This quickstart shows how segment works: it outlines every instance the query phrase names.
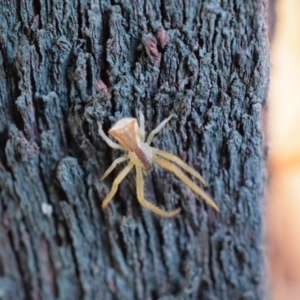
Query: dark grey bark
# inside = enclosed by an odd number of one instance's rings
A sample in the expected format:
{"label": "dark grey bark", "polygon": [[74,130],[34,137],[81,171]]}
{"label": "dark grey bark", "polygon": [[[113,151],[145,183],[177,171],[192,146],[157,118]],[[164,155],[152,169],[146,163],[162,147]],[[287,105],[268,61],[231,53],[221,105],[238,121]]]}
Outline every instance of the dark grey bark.
{"label": "dark grey bark", "polygon": [[[265,0],[157,1],[142,0],[136,1],[15,1],[2,1],[0,12],[0,221],[0,299],[240,299],[262,299],[264,295],[263,230],[264,152],[260,116],[266,100],[269,76],[269,59],[266,24],[267,9]],[[169,173],[156,169],[148,176],[145,188],[146,198],[168,209],[182,207],[181,215],[165,220],[140,207],[135,196],[135,176],[133,172],[120,184],[119,191],[107,209],[101,210],[101,202],[110,188],[117,170],[102,183],[99,179],[109,165],[120,153],[109,148],[97,133],[96,119],[104,124],[105,131],[122,116],[137,116],[139,108],[144,110],[148,132],[172,112],[176,115],[154,140],[154,145],[180,156],[203,175],[209,185],[207,191],[219,205],[220,213],[216,212]]]}

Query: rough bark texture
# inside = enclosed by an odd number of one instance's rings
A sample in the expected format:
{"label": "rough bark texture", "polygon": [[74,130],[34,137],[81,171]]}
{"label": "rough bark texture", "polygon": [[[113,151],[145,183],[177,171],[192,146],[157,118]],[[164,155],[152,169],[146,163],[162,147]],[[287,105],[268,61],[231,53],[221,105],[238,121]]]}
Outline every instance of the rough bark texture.
{"label": "rough bark texture", "polygon": [[[0,11],[0,252],[0,299],[168,299],[249,300],[263,298],[264,289],[262,209],[265,179],[263,141],[260,123],[261,112],[267,96],[269,63],[266,23],[267,9],[265,0],[241,0],[111,1],[22,1],[2,1]],[[148,132],[172,112],[176,115],[154,140],[154,145],[180,156],[203,175],[209,185],[207,191],[219,205],[220,213],[216,212],[169,173],[156,169],[148,176],[145,188],[146,198],[168,209],[182,207],[182,213],[174,218],[163,219],[140,207],[136,199],[134,171],[121,184],[118,193],[105,211],[101,210],[101,203],[121,166],[102,183],[99,179],[109,165],[120,153],[109,148],[97,133],[96,119],[104,124],[105,131],[121,117],[137,115],[139,109],[144,110]]]}

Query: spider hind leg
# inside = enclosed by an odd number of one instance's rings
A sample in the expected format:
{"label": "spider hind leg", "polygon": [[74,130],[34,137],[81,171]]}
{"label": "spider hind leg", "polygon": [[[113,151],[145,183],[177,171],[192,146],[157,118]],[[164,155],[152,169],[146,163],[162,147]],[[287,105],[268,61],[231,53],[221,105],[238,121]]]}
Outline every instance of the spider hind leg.
{"label": "spider hind leg", "polygon": [[187,172],[191,174],[193,176],[197,178],[200,182],[206,186],[207,186],[207,184],[204,179],[197,171],[193,169],[189,166],[182,160],[178,157],[173,154],[167,152],[159,149],[153,148],[152,148],[155,154],[161,157],[176,163],[179,166]]}
{"label": "spider hind leg", "polygon": [[173,164],[165,159],[160,157],[156,155],[155,154],[153,158],[155,162],[156,162],[163,168],[173,173],[185,184],[193,191],[197,194],[210,205],[217,211],[219,211],[219,209],[216,203],[199,187],[188,177],[183,173],[181,169],[180,169],[174,164]]}
{"label": "spider hind leg", "polygon": [[144,197],[144,182],[142,170],[140,167],[136,167],[136,184],[137,198],[140,204],[144,207],[161,216],[162,217],[171,217],[179,213],[181,209],[180,208],[170,211],[165,211],[161,209],[155,205],[147,201]]}

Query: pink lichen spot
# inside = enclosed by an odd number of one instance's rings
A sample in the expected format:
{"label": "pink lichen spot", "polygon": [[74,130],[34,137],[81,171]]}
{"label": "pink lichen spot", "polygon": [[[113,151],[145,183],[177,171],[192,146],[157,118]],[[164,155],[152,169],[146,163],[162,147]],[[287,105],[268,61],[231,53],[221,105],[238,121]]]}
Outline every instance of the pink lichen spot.
{"label": "pink lichen spot", "polygon": [[108,93],[108,89],[106,84],[101,80],[98,80],[97,83],[97,87],[99,91],[104,91],[102,92]]}
{"label": "pink lichen spot", "polygon": [[148,48],[151,55],[152,56],[154,57],[155,61],[156,61],[160,60],[161,56],[161,55],[158,50],[157,47],[157,42],[155,38],[153,37],[147,39],[146,44]]}
{"label": "pink lichen spot", "polygon": [[160,27],[158,31],[157,30],[156,38],[158,42],[158,43],[163,50],[164,48],[169,41],[170,41],[170,37],[169,36],[165,30],[164,27]]}

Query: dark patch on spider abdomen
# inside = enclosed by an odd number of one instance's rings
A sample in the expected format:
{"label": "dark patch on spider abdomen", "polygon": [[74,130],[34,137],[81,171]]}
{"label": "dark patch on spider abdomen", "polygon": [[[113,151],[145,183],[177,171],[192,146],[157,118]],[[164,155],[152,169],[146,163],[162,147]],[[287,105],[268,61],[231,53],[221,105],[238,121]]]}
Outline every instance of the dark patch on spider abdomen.
{"label": "dark patch on spider abdomen", "polygon": [[136,155],[140,161],[143,165],[144,169],[148,171],[151,169],[152,169],[152,160],[146,155],[144,151],[139,148],[138,148],[134,151]]}

